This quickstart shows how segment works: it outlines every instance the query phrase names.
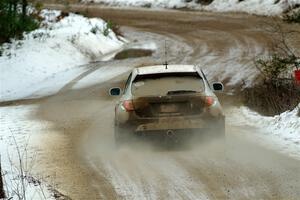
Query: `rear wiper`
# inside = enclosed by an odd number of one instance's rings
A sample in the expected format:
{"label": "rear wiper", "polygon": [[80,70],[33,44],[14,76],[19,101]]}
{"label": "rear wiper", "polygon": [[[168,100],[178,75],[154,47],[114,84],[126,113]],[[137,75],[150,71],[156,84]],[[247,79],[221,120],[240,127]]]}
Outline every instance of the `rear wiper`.
{"label": "rear wiper", "polygon": [[169,91],[168,90],[167,95],[172,95],[185,94],[192,93],[196,93],[196,91],[190,90],[177,90],[173,91]]}

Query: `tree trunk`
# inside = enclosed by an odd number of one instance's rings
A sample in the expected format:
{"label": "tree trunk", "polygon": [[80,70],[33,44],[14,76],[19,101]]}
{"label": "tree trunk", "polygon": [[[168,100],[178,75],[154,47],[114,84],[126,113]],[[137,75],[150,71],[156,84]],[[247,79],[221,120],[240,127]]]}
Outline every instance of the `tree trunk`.
{"label": "tree trunk", "polygon": [[22,14],[23,22],[25,20],[27,13],[27,8],[28,4],[27,0],[22,0]]}
{"label": "tree trunk", "polygon": [[6,198],[5,197],[4,189],[2,176],[1,161],[0,159],[0,199],[4,198],[2,199]]}

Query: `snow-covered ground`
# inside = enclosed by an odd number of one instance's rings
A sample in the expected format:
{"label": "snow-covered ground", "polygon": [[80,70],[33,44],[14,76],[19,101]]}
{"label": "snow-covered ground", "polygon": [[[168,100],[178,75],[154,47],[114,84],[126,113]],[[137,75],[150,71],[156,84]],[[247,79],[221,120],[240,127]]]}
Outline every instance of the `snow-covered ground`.
{"label": "snow-covered ground", "polygon": [[[44,19],[40,29],[36,30],[25,35],[24,39],[20,41],[16,40],[9,44],[5,44],[1,47],[2,51],[2,56],[0,56],[0,101],[4,101],[41,96],[55,93],[68,82],[87,69],[77,67],[86,64],[94,60],[100,60],[107,59],[107,55],[112,53],[121,49],[125,42],[123,38],[117,37],[113,31],[108,26],[106,22],[98,18],[89,19],[79,15],[71,14],[58,21],[61,11],[56,11],[42,10],[41,15]],[[53,81],[52,77],[62,77]],[[63,77],[58,75],[63,73]]]}
{"label": "snow-covered ground", "polygon": [[[45,128],[46,124],[42,124],[36,121],[30,119],[30,115],[36,108],[36,106],[15,106],[11,107],[0,107],[0,120],[1,124],[0,129],[0,150],[2,170],[4,177],[4,187],[7,198],[17,199],[29,199],[35,200],[46,199],[55,199],[52,194],[48,185],[42,182],[43,177],[37,174],[33,174],[33,170],[35,163],[35,157],[36,153],[30,147],[30,143],[34,142],[36,134],[39,133],[39,129]],[[18,162],[21,157],[22,163]],[[22,193],[25,192],[25,198]],[[20,154],[17,154],[19,150]],[[22,196],[19,198],[18,195]]]}
{"label": "snow-covered ground", "polygon": [[252,135],[248,135],[248,137],[264,145],[274,149],[278,150],[298,159],[300,159],[300,118],[298,115],[300,108],[300,103],[295,109],[291,111],[287,111],[279,115],[272,117],[268,117],[262,116],[246,107],[236,107],[228,111],[227,116],[227,120],[229,125],[241,127],[249,127],[249,129],[254,129],[251,131]]}
{"label": "snow-covered ground", "polygon": [[[20,150],[24,168],[26,176],[24,179],[27,199],[53,199],[53,185],[48,185],[43,182],[43,175],[39,174],[34,174],[35,162],[35,156],[38,156],[40,147],[42,144],[39,137],[42,132],[44,135],[46,130],[51,130],[46,134],[56,134],[51,132],[53,125],[49,122],[31,118],[33,117],[38,109],[39,105],[33,104],[35,105],[24,105],[16,106],[0,107],[0,154],[3,172],[4,172],[5,189],[8,197],[15,197],[14,191],[23,189],[19,160],[18,149]],[[127,72],[131,68],[124,66],[112,66],[108,64],[96,69],[91,68],[91,73],[86,75],[77,82],[74,82],[73,89],[84,88],[91,85],[100,84],[120,74]],[[78,75],[81,69],[74,70],[68,71],[57,74],[45,82],[45,85],[48,85],[48,90],[53,90],[59,88],[55,81],[62,80],[66,81],[65,76],[69,78],[69,75]],[[44,83],[39,87],[43,88]],[[86,68],[85,72],[89,72]]]}
{"label": "snow-covered ground", "polygon": [[297,4],[300,4],[299,0],[246,0],[241,1],[237,0],[212,0],[210,4],[204,2],[209,2],[211,1],[191,0],[82,0],[82,2],[90,2],[101,3],[113,6],[141,7],[164,8],[188,8],[192,9],[209,11],[226,12],[244,12],[252,14],[264,15],[266,16],[279,15],[286,11]]}

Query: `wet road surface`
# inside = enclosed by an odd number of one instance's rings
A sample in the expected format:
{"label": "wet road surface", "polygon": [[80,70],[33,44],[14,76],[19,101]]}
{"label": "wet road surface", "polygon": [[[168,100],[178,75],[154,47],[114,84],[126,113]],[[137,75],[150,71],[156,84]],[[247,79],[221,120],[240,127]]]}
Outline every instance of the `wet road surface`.
{"label": "wet road surface", "polygon": [[[246,127],[234,127],[227,123],[226,144],[217,142],[196,144],[191,144],[190,148],[183,150],[156,149],[148,144],[140,144],[133,147],[114,148],[113,131],[114,106],[117,99],[107,95],[110,87],[123,85],[129,71],[110,80],[98,83],[82,89],[75,89],[74,86],[88,75],[106,66],[115,67],[115,66],[134,67],[146,64],[161,63],[165,60],[162,51],[165,39],[169,44],[169,61],[173,63],[200,64],[208,74],[211,80],[223,80],[231,88],[240,87],[239,77],[246,71],[245,82],[253,80],[257,71],[253,68],[253,57],[268,52],[270,38],[268,33],[264,32],[258,25],[269,19],[258,17],[236,14],[220,14],[189,12],[167,11],[124,10],[95,7],[88,7],[88,15],[100,17],[111,20],[121,26],[126,37],[133,41],[153,41],[158,45],[158,50],[152,57],[95,63],[87,66],[89,72],[70,83],[57,94],[38,102],[39,108],[34,117],[37,120],[51,122],[52,128],[44,131],[39,138],[45,143],[37,160],[39,166],[36,170],[45,175],[49,175],[48,182],[53,181],[61,192],[74,199],[296,199],[300,199],[300,162],[281,154],[264,148],[244,138],[242,134],[254,131]],[[87,7],[81,6],[70,8],[79,11],[87,11]]]}

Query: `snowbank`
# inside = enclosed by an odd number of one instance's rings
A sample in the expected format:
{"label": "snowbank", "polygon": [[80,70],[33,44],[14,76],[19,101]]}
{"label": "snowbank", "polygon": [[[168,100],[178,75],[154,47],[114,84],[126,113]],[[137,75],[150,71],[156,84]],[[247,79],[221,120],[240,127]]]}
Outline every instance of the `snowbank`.
{"label": "snowbank", "polygon": [[[52,122],[41,120],[34,118],[39,107],[39,105],[31,104],[29,105],[24,105],[0,107],[0,157],[4,174],[4,181],[6,193],[9,197],[15,197],[12,199],[18,199],[14,193],[17,190],[21,191],[23,186],[22,186],[21,182],[19,158],[17,150],[17,145],[21,153],[23,159],[24,169],[26,176],[24,180],[27,199],[39,200],[42,199],[61,199],[52,197],[54,194],[59,195],[54,189],[58,189],[56,183],[55,177],[50,177],[44,174],[44,170],[36,160],[37,156],[40,158],[46,157],[45,152],[41,150],[45,144],[42,141],[46,138],[40,138],[48,134],[51,138],[56,132]],[[132,68],[127,66],[114,65],[110,63],[104,63],[101,67],[91,68],[91,72],[87,74],[79,80],[74,83],[73,89],[84,88],[93,85],[100,84],[121,74],[129,71]],[[60,73],[46,80],[40,88],[47,86],[49,91],[54,88],[59,88],[59,82],[65,82],[74,76],[76,77],[82,71],[86,73],[87,69],[76,68]],[[48,91],[42,88],[43,92],[48,92]]]}
{"label": "snowbank", "polygon": [[216,0],[206,8],[202,7],[205,10],[223,12],[231,12],[229,11],[238,12],[245,12],[251,14],[255,14],[268,16],[275,15],[279,15],[286,11],[291,7],[292,7],[298,3],[299,5],[300,1],[298,0],[281,0],[276,3],[278,1],[274,0],[245,0],[240,2],[237,0]]}
{"label": "snowbank", "polygon": [[82,0],[82,2],[90,2],[101,3],[106,4],[112,6],[145,7],[162,8],[187,8],[201,10],[223,12],[244,12],[252,14],[264,15],[268,16],[275,15],[280,15],[291,7],[297,5],[295,4],[300,4],[300,0],[278,0],[280,1],[272,0],[245,0],[241,1],[237,0],[214,0],[210,1],[198,0]]}
{"label": "snowbank", "polygon": [[[25,35],[23,40],[19,41],[14,41],[10,44],[4,44],[2,47],[2,56],[0,56],[0,101],[13,100],[23,98],[30,98],[34,95],[47,95],[42,89],[47,88],[46,80],[57,75],[59,73],[64,72],[66,75],[64,82],[65,83],[75,77],[79,72],[84,70],[77,67],[80,65],[86,64],[95,59],[99,60],[104,56],[112,52],[119,50],[124,44],[123,39],[118,38],[112,30],[108,26],[106,22],[97,18],[89,19],[79,15],[71,14],[58,21],[57,17],[61,15],[60,11],[55,11],[43,10],[41,14],[44,19],[40,29],[36,30]],[[59,88],[47,92],[56,93]],[[52,81],[47,85],[58,84]],[[38,93],[43,91],[43,94]]]}
{"label": "snowbank", "polygon": [[243,117],[238,120],[236,120],[237,122],[251,126],[258,127],[273,133],[273,134],[280,135],[285,136],[283,137],[293,138],[299,141],[300,143],[300,119],[297,115],[300,108],[300,103],[295,109],[291,111],[287,111],[279,115],[272,117],[268,117],[262,116],[246,107],[241,107],[240,110],[240,117]]}
{"label": "snowbank", "polygon": [[[239,126],[246,126],[255,128],[259,131],[252,131],[257,134],[261,140],[267,141],[271,144],[275,144],[277,148],[287,152],[300,159],[300,118],[298,115],[300,108],[300,103],[295,109],[291,111],[287,111],[279,115],[272,117],[268,117],[262,116],[246,107],[235,108],[228,113],[227,120],[230,125]],[[266,138],[262,138],[265,134]]]}
{"label": "snowbank", "polygon": [[[8,199],[25,199],[24,197],[18,197],[18,195],[23,195],[23,191],[25,191],[26,199],[36,200],[45,199],[54,200],[53,193],[49,185],[46,185],[43,181],[43,176],[37,174],[33,174],[33,169],[37,163],[35,159],[37,152],[30,148],[30,143],[35,141],[35,135],[39,133],[38,131],[47,126],[30,119],[31,112],[35,111],[37,106],[28,105],[30,106],[0,107],[0,118],[1,122],[0,131],[0,154],[3,173],[4,188]],[[19,160],[20,156],[22,161],[22,165],[20,165]],[[20,155],[19,157],[18,151],[20,151]]]}

